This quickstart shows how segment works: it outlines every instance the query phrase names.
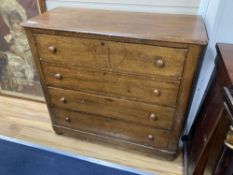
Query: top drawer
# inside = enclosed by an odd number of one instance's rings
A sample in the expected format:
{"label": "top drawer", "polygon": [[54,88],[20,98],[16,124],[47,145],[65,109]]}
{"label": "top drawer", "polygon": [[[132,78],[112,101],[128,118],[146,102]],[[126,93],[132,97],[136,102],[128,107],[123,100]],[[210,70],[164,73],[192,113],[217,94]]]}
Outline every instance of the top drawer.
{"label": "top drawer", "polygon": [[41,34],[36,34],[35,37],[40,58],[45,61],[78,66],[84,67],[88,67],[100,69],[106,69],[134,74],[157,75],[173,77],[181,77],[186,53],[187,49],[180,49],[137,44],[116,42],[82,38],[62,36],[51,35]]}

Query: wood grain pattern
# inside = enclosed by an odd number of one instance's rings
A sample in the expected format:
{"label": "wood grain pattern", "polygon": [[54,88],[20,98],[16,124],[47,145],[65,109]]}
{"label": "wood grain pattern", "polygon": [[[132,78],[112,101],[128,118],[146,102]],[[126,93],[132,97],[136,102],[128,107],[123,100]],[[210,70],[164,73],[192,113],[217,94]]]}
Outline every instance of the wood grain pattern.
{"label": "wood grain pattern", "polygon": [[164,160],[170,160],[170,161],[174,160],[176,152],[168,151],[170,150],[164,150],[162,147],[161,149],[145,145],[123,140],[124,139],[118,139],[114,137],[108,137],[103,135],[86,132],[75,129],[70,128],[57,125],[54,124],[53,127],[54,131],[60,135],[75,137],[85,141],[93,142],[104,145],[113,147],[119,149],[126,150],[130,150],[136,154],[138,154],[142,153],[147,156],[152,157],[158,158]]}
{"label": "wood grain pattern", "polygon": [[183,124],[186,116],[187,108],[189,104],[189,102],[190,94],[192,90],[193,82],[198,64],[198,58],[200,58],[202,48],[201,46],[193,45],[189,45],[189,50],[184,68],[183,76],[180,88],[179,95],[177,102],[177,112],[176,110],[177,115],[176,119],[174,121],[174,131],[171,133],[169,142],[168,147],[168,148],[173,150],[177,149],[177,145],[179,140],[180,135],[182,131],[183,127],[182,122]]}
{"label": "wood grain pattern", "polygon": [[55,134],[51,125],[48,110],[46,104],[13,98],[0,96],[0,134],[6,136],[33,143],[48,147],[52,149],[56,149],[64,151],[77,155],[82,155],[119,164],[122,165],[127,166],[156,174],[163,175],[183,175],[182,155],[180,154],[176,160],[172,161],[168,161],[155,158],[136,153],[133,149],[129,150],[124,150],[99,144],[92,142],[85,141],[70,137]]}
{"label": "wood grain pattern", "polygon": [[[40,62],[39,56],[36,48],[36,44],[34,39],[32,31],[29,29],[25,28],[25,31],[28,41],[32,54],[33,58],[36,68],[38,74],[40,78],[40,80],[41,86],[43,91],[47,106],[48,107],[48,105],[49,99],[50,101],[48,94],[46,90],[45,79],[44,81],[43,71],[41,67]],[[53,122],[53,117],[54,115],[50,109],[48,108],[49,114],[50,114],[52,122]]]}
{"label": "wood grain pattern", "polygon": [[[47,62],[57,63],[85,67],[89,67],[93,68],[111,70],[120,72],[124,72],[134,74],[141,74],[162,76],[166,76],[178,78],[182,76],[183,67],[186,51],[186,49],[177,49],[166,47],[161,47],[149,45],[143,45],[128,43],[116,42],[92,39],[71,37],[59,36],[54,35],[36,34],[35,37],[40,58],[41,59]],[[163,66],[158,66],[157,62],[161,60],[163,62]],[[57,50],[53,52],[48,49],[49,47],[53,47]]]}
{"label": "wood grain pattern", "polygon": [[[225,139],[231,123],[231,110],[227,111],[224,103],[224,101],[230,110],[232,106],[231,106],[230,102],[228,105],[226,96],[227,97],[224,93],[224,87],[229,89],[230,93],[232,93],[232,83],[233,85],[232,77],[233,69],[232,58],[232,54],[233,44],[217,44],[217,53],[216,71],[213,75],[210,87],[204,100],[199,113],[192,128],[190,135],[190,140],[188,149],[189,163],[189,170],[190,174],[198,175],[201,174],[211,174],[215,175],[222,174],[228,170],[229,170],[226,165],[230,165],[231,161],[229,158],[229,154],[225,158],[223,152]],[[225,162],[225,165],[221,164],[221,161]],[[229,174],[232,174],[232,168],[229,172]]]}
{"label": "wood grain pattern", "polygon": [[45,1],[47,0],[37,0],[37,1],[39,5],[40,12],[43,13],[47,11],[46,2]]}
{"label": "wood grain pattern", "polygon": [[[52,86],[59,87],[76,90],[80,90],[94,93],[107,95],[127,99],[156,104],[162,104],[168,106],[176,106],[176,101],[178,93],[179,87],[179,82],[168,82],[154,79],[156,80],[147,79],[143,77],[125,76],[105,71],[102,72],[98,71],[94,71],[86,69],[73,69],[70,67],[64,68],[66,67],[55,66],[42,62],[42,66],[44,71],[44,76],[46,80],[46,84]],[[53,76],[58,73],[61,74],[62,78],[61,80],[57,79]],[[154,90],[158,90],[160,94],[156,95],[154,92]]]}
{"label": "wood grain pattern", "polygon": [[123,39],[125,41],[123,42],[130,43],[141,44],[158,46],[163,47],[167,47],[183,49],[187,49],[189,44],[187,43],[168,42],[159,41],[151,40],[136,40],[132,38],[113,37],[110,37],[106,35],[94,35],[86,33],[80,33],[68,32],[64,30],[63,31],[53,30],[49,30],[37,28],[23,27],[29,29],[34,33],[34,35],[40,34],[51,35],[58,35],[72,37],[87,38],[92,39],[96,39],[100,40],[109,41],[122,42]]}
{"label": "wood grain pattern", "polygon": [[[211,88],[208,92],[200,112],[197,119],[196,118],[195,124],[192,129],[191,135],[190,136],[192,139],[189,146],[189,156],[190,160],[189,169],[190,174],[194,174],[194,169],[198,174],[200,171],[204,171],[204,167],[205,163],[202,166],[203,157],[205,150],[204,152],[205,148],[207,153],[210,149],[206,149],[209,144],[210,139],[213,134],[214,130],[216,129],[218,124],[217,124],[220,120],[225,114],[222,103],[223,99],[222,89],[219,77],[215,77],[212,82],[212,84]],[[206,108],[209,106],[214,106],[214,108]],[[206,160],[208,156],[206,156],[204,161],[207,161]],[[203,117],[199,117],[202,116],[206,116],[209,118]],[[221,139],[222,140],[223,140],[225,136]],[[196,168],[200,170],[195,170]],[[194,146],[194,145],[198,145],[199,146]]]}
{"label": "wood grain pattern", "polygon": [[222,65],[226,70],[226,72],[225,72],[227,75],[230,81],[233,82],[233,75],[232,71],[233,65],[232,54],[233,56],[232,44],[230,44],[218,43],[218,45],[217,50],[220,57],[225,58],[221,60],[223,62]]}
{"label": "wood grain pattern", "polygon": [[[67,37],[52,35],[44,35],[40,34],[38,35],[34,35],[36,44],[38,51],[40,59],[50,62],[55,63],[67,64],[70,65],[87,67],[96,68],[107,68],[107,62],[106,64],[107,56],[107,50],[106,48],[101,46],[101,40],[93,40],[81,38]],[[48,49],[50,47],[54,47],[56,50],[53,52]]]}
{"label": "wood grain pattern", "polygon": [[[184,123],[190,94],[194,77],[202,49],[208,40],[202,19],[196,16],[178,15],[166,15],[143,13],[121,12],[80,9],[58,8],[24,23],[36,63],[38,68],[55,132],[84,139],[111,144],[117,147],[136,150],[151,156],[155,154],[171,158],[179,151],[178,142]],[[57,125],[55,121],[57,116],[51,108],[55,106],[64,109],[88,113],[88,115],[104,116],[106,120],[116,120],[128,124],[129,133],[133,132],[129,126],[139,125],[151,129],[160,128],[168,133],[168,145],[164,145],[160,149],[148,147],[147,145],[141,146],[118,139],[108,137],[104,137],[100,134],[95,134],[76,130],[70,127]],[[159,114],[157,122],[152,123],[146,120],[151,110]],[[160,135],[157,135],[158,139],[162,139]],[[89,105],[84,105],[85,101]],[[141,134],[145,134],[143,129]]]}
{"label": "wood grain pattern", "polygon": [[[93,133],[102,136],[106,136],[110,138],[115,138],[119,139],[123,141],[129,141],[143,146],[147,146],[159,148],[163,148],[167,146],[168,138],[168,131],[162,130],[157,130],[153,128],[133,124],[129,124],[123,121],[117,120],[89,114],[85,113],[75,112],[59,109],[55,108],[55,124],[82,131],[89,133]],[[69,117],[69,121],[66,121],[65,117]]]}
{"label": "wood grain pattern", "polygon": [[[162,76],[163,77],[168,77],[181,78],[183,70],[183,66],[186,55],[186,49],[179,49],[175,48],[163,47],[148,45],[134,44],[115,42],[107,42],[106,45],[108,48],[109,52],[110,68],[117,71],[138,74],[155,75],[158,77]],[[163,64],[158,64],[160,60]]]}
{"label": "wood grain pattern", "polygon": [[[57,8],[49,12],[43,14],[38,17],[33,18],[26,22],[21,25],[27,27],[45,29],[61,31],[65,30],[70,32],[87,34],[96,35],[104,35],[110,38],[115,37],[125,38],[125,42],[129,37],[135,41],[140,40],[150,40],[168,42],[173,42],[205,45],[207,42],[207,37],[202,17],[198,16],[184,15],[173,15],[149,13],[126,12],[120,11],[97,10],[89,9],[67,8]],[[73,17],[78,17],[78,20],[70,20],[71,15]]]}
{"label": "wood grain pattern", "polygon": [[[56,88],[48,88],[48,92],[51,98],[51,105],[54,106],[75,111],[79,111],[88,113],[93,114],[101,115],[107,117],[123,120],[127,122],[132,122],[149,126],[160,128],[168,129],[172,129],[173,118],[175,117],[175,109],[167,107],[164,107],[136,102],[132,102],[127,100],[115,98],[108,97],[99,95],[89,94],[75,91],[65,90]],[[64,103],[60,101],[60,100],[63,96],[67,102]],[[151,114],[155,114],[156,119],[151,119],[150,116]]]}

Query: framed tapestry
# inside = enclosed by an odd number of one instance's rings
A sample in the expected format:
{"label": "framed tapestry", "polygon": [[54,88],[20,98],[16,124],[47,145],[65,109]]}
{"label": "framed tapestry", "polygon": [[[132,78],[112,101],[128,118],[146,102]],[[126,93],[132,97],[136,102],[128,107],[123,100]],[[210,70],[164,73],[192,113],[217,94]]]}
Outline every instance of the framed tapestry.
{"label": "framed tapestry", "polygon": [[0,95],[16,96],[22,98],[27,98],[37,100],[43,100],[43,95],[41,87],[38,76],[35,69],[34,64],[31,53],[25,33],[23,29],[19,24],[27,19],[37,15],[46,11],[45,0],[0,0]]}

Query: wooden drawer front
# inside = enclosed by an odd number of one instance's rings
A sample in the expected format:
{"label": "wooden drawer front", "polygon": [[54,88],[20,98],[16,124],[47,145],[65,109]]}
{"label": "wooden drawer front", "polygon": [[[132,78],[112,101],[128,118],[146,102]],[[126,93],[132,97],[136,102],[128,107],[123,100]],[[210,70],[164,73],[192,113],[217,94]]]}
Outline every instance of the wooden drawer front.
{"label": "wooden drawer front", "polygon": [[153,128],[137,125],[123,121],[116,120],[83,113],[74,112],[55,108],[54,110],[55,116],[55,124],[63,126],[70,128],[77,129],[83,131],[89,132],[104,136],[108,136],[112,137],[126,140],[132,142],[153,147],[166,148],[167,146],[169,132],[164,130],[158,130]]}
{"label": "wooden drawer front", "polygon": [[45,61],[64,64],[80,66],[96,68],[107,68],[107,52],[106,48],[101,45],[101,41],[99,40],[78,38],[72,37],[68,37],[52,35],[37,34],[35,37],[36,43],[40,58]]}
{"label": "wooden drawer front", "polygon": [[146,104],[143,103],[133,102],[126,100],[108,97],[97,95],[84,93],[75,91],[52,88],[48,88],[48,91],[51,97],[51,101],[53,106],[55,106],[72,110],[90,113],[128,121],[155,127],[167,129],[171,129],[174,118],[175,110],[172,108]]}
{"label": "wooden drawer front", "polygon": [[144,102],[161,104],[169,106],[176,106],[176,102],[178,93],[179,86],[179,82],[168,82],[137,77],[131,76],[126,76],[114,73],[109,72],[91,71],[83,69],[74,69],[62,67],[59,67],[45,63],[42,63],[45,78],[48,85],[65,88],[77,90],[78,89],[91,92],[119,97]]}
{"label": "wooden drawer front", "polygon": [[37,44],[38,51],[41,58],[46,61],[79,66],[85,67],[100,68],[104,68],[111,69],[117,71],[126,72],[136,74],[146,74],[163,76],[176,77],[181,77],[182,73],[186,50],[187,49],[179,49],[146,45],[127,43],[116,42],[110,41],[105,41],[90,39],[70,37],[50,35],[39,34],[35,36]]}
{"label": "wooden drawer front", "polygon": [[110,65],[112,69],[122,72],[127,72],[137,74],[144,74],[162,76],[177,77],[181,77],[183,69],[186,52],[186,49],[179,49],[163,47],[154,46],[148,45],[132,44],[128,43],[112,42],[106,42],[106,46],[108,46],[110,51],[109,58]]}

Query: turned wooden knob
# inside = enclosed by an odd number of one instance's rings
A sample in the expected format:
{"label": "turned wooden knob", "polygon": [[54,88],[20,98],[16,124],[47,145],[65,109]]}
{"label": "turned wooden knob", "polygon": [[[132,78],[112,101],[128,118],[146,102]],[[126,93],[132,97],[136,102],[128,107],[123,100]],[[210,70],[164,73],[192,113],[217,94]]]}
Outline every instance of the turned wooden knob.
{"label": "turned wooden knob", "polygon": [[81,104],[85,104],[87,102],[83,99],[81,99],[80,102]]}
{"label": "turned wooden knob", "polygon": [[156,59],[156,66],[161,68],[164,67],[165,64],[164,63],[163,59],[159,57],[159,58]]}
{"label": "turned wooden knob", "polygon": [[157,120],[157,116],[153,113],[151,113],[149,117],[150,120],[152,121],[156,121]]}
{"label": "turned wooden knob", "polygon": [[71,121],[69,117],[65,117],[65,121],[68,122],[70,122]]}
{"label": "turned wooden knob", "polygon": [[56,79],[61,80],[62,79],[62,75],[60,73],[56,73],[54,76]]}
{"label": "turned wooden knob", "polygon": [[60,102],[65,103],[67,102],[65,98],[66,97],[61,97],[60,100]]}
{"label": "turned wooden knob", "polygon": [[55,53],[56,53],[57,50],[56,47],[52,46],[49,46],[48,49],[50,52]]}
{"label": "turned wooden knob", "polygon": [[205,134],[203,138],[203,143],[206,144],[207,140],[207,136]]}
{"label": "turned wooden knob", "polygon": [[159,96],[160,95],[160,91],[158,89],[154,89],[153,91],[154,95]]}
{"label": "turned wooden knob", "polygon": [[154,139],[153,135],[149,134],[148,137],[148,139],[152,141],[153,139],[154,141]]}

